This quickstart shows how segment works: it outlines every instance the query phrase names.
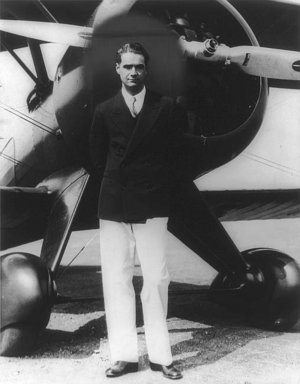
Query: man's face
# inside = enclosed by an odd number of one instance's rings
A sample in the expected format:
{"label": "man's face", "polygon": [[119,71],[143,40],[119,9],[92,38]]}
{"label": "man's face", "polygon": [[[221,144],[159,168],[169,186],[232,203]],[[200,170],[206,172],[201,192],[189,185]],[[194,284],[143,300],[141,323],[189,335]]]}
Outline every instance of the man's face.
{"label": "man's face", "polygon": [[130,94],[135,94],[141,91],[144,85],[144,80],[147,72],[144,58],[142,55],[131,52],[126,52],[121,55],[121,63],[116,65],[116,70],[119,75],[122,82]]}

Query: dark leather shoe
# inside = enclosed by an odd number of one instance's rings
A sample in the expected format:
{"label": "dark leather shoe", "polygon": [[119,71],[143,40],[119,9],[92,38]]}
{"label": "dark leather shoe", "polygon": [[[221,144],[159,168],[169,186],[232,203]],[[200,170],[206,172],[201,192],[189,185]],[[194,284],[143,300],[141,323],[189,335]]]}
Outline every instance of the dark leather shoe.
{"label": "dark leather shoe", "polygon": [[113,377],[118,377],[128,373],[137,372],[138,370],[138,363],[136,362],[117,361],[109,368],[105,371],[106,377],[112,378]]}
{"label": "dark leather shoe", "polygon": [[167,366],[162,365],[150,362],[150,366],[151,370],[156,371],[160,371],[163,373],[164,377],[175,380],[177,379],[181,379],[183,377],[181,372],[177,369],[175,368],[173,364],[171,364]]}

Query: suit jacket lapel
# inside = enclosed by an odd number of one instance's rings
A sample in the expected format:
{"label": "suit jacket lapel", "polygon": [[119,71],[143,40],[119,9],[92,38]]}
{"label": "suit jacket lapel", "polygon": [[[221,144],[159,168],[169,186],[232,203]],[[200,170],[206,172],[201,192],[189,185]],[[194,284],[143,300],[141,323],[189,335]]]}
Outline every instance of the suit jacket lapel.
{"label": "suit jacket lapel", "polygon": [[131,119],[131,115],[129,110],[122,95],[121,91],[119,91],[114,98],[113,106],[112,110],[111,117],[114,123],[118,128],[122,130],[126,129],[127,126],[128,128],[128,123]]}
{"label": "suit jacket lapel", "polygon": [[159,98],[157,98],[150,92],[152,91],[147,91],[146,94],[142,110],[137,118],[137,122],[136,123],[135,128],[131,136],[124,158],[136,148],[140,142],[151,129],[159,114],[160,109],[160,105]]}

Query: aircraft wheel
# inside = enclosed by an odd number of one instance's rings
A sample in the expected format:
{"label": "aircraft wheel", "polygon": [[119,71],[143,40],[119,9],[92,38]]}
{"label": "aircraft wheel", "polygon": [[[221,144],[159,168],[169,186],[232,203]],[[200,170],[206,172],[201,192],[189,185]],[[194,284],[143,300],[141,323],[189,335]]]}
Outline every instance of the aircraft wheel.
{"label": "aircraft wheel", "polygon": [[34,348],[36,344],[38,337],[39,333],[39,329],[33,325],[21,324],[13,324],[3,329],[0,334],[0,356],[22,356],[27,354],[31,352]]}
{"label": "aircraft wheel", "polygon": [[260,248],[256,249],[252,249],[242,252],[244,258],[249,267],[249,271],[246,276],[244,286],[239,290],[235,291],[232,295],[226,294],[226,296],[222,295],[221,291],[229,288],[233,288],[235,283],[227,276],[218,275],[211,285],[212,290],[220,290],[220,296],[223,302],[234,308],[246,313],[252,323],[261,327],[279,331],[287,330],[293,327],[298,321],[300,317],[300,268],[293,258],[281,252],[271,249]]}
{"label": "aircraft wheel", "polygon": [[40,331],[45,328],[49,321],[51,310],[55,295],[55,287],[49,271],[45,264],[39,257],[26,253],[11,253],[0,257],[1,279],[1,319],[0,352],[0,356],[21,356],[30,353],[35,345]]}

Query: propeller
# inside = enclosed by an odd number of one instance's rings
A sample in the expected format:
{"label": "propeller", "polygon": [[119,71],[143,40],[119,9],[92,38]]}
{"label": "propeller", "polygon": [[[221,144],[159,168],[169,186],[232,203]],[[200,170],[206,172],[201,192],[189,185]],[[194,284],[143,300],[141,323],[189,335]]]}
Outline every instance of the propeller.
{"label": "propeller", "polygon": [[136,0],[103,0],[97,10],[94,18],[93,25],[94,28],[97,28],[102,24],[110,19],[114,17],[117,17],[128,13],[133,5],[138,1]]}
{"label": "propeller", "polygon": [[128,12],[132,6],[137,0],[103,0],[97,10],[94,18],[93,27],[87,27],[58,23],[54,23],[33,21],[11,20],[0,19],[0,31],[6,32],[22,36],[28,38],[51,43],[55,43],[84,48],[88,46],[93,34],[93,29],[113,17],[119,16]]}
{"label": "propeller", "polygon": [[[300,80],[300,52],[268,48],[256,46],[240,46],[231,48],[223,44],[219,45],[215,39],[209,39],[204,42],[192,41],[186,41],[182,35],[179,39],[180,46],[185,56],[209,62],[218,62],[228,65],[233,64],[247,74],[257,76],[287,80]],[[93,37],[93,30],[106,21],[113,17],[126,14],[137,0],[103,0],[96,12],[93,23],[93,27],[86,27],[64,24],[27,21],[13,20],[0,20],[0,30],[29,38],[52,43],[66,44],[72,46],[86,48]]]}
{"label": "propeller", "polygon": [[300,80],[300,52],[276,49],[268,48],[257,46],[239,46],[231,48],[225,45],[219,45],[215,39],[208,39],[204,42],[192,41],[187,41],[182,35],[179,39],[179,43],[183,52],[187,57],[191,57],[198,60],[214,62],[220,62],[226,65],[232,64],[236,66],[244,72],[250,75],[287,80]]}
{"label": "propeller", "polygon": [[70,46],[86,48],[92,38],[94,28],[99,26],[113,17],[119,16],[127,13],[137,0],[103,0],[98,7],[93,20],[93,27],[85,27],[74,25],[55,23],[31,21],[13,20],[0,20],[0,31],[6,32],[41,41],[52,43],[66,44]]}

